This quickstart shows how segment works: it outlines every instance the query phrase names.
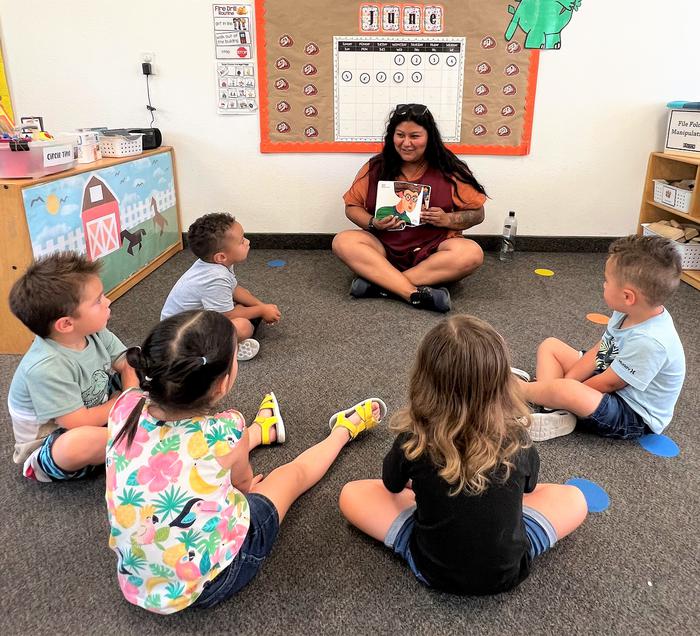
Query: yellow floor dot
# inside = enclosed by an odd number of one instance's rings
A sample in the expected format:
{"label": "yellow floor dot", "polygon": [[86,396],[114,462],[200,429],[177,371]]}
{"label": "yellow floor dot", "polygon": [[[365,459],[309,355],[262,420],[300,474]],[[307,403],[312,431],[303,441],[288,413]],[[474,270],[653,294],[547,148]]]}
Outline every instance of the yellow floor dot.
{"label": "yellow floor dot", "polygon": [[554,272],[551,270],[543,268],[539,268],[534,270],[534,273],[538,275],[546,277],[550,277],[554,275]]}

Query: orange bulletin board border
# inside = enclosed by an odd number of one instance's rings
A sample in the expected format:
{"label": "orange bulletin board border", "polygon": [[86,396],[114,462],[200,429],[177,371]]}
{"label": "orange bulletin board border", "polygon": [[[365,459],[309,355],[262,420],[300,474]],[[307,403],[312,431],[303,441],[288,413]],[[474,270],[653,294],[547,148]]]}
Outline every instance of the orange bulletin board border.
{"label": "orange bulletin board border", "polygon": [[[255,0],[256,36],[260,107],[260,152],[265,153],[375,153],[381,151],[382,142],[346,142],[306,140],[302,142],[285,142],[275,141],[270,138],[270,120],[268,76],[267,33],[266,0]],[[529,71],[527,78],[527,92],[524,109],[523,131],[519,145],[502,146],[455,143],[445,143],[455,154],[516,156],[529,154],[531,141],[539,59],[539,50],[531,50],[530,55]],[[363,3],[357,2],[358,7]]]}

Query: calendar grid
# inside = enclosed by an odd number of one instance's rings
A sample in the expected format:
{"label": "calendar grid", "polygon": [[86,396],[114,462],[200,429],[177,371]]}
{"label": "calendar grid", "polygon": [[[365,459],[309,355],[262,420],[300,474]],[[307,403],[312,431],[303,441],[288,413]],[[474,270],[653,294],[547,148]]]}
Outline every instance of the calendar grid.
{"label": "calendar grid", "polygon": [[382,141],[390,112],[397,103],[422,103],[430,107],[445,141],[460,141],[460,136],[466,38],[434,37],[418,38],[386,37],[334,36],[334,123],[335,141]]}

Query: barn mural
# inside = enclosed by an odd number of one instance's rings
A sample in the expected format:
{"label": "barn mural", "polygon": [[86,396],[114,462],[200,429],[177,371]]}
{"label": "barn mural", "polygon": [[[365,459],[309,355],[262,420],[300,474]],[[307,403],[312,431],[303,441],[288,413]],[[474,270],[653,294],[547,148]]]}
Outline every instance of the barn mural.
{"label": "barn mural", "polygon": [[179,241],[175,190],[171,153],[161,153],[109,167],[72,176],[25,188],[23,192],[25,210],[34,256],[39,257],[58,251],[72,250],[102,262],[102,279],[107,292],[152,261],[165,250]]}

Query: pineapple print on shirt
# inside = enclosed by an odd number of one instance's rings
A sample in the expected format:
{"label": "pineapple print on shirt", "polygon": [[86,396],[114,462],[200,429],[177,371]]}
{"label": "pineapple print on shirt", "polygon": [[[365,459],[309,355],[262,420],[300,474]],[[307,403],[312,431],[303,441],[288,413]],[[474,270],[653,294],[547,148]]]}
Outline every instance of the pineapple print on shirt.
{"label": "pineapple print on shirt", "polygon": [[231,563],[243,544],[250,523],[247,499],[231,485],[229,471],[221,468],[216,458],[229,454],[241,438],[246,423],[237,411],[228,411],[209,417],[199,417],[171,422],[160,422],[148,414],[148,403],[144,406],[132,444],[127,449],[125,437],[113,446],[112,441],[144,393],[132,389],[121,396],[110,413],[108,449],[106,467],[106,497],[111,528],[109,545],[117,554],[119,584],[127,601],[157,613],[172,613],[185,608],[196,600],[206,582],[212,579]]}

